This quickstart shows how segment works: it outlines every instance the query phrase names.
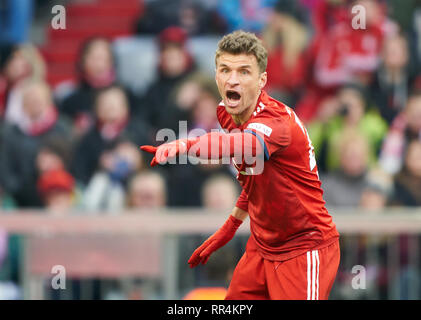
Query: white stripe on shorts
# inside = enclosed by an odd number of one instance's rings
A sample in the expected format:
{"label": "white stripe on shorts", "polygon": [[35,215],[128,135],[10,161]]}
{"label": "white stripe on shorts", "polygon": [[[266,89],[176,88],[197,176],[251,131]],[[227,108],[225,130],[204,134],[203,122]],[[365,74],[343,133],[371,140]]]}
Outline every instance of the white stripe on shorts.
{"label": "white stripe on shorts", "polygon": [[307,254],[307,300],[318,300],[319,298],[319,259],[318,250],[313,250],[312,252],[308,251]]}
{"label": "white stripe on shorts", "polygon": [[311,296],[311,264],[310,251],[308,251],[307,254],[307,300],[310,300]]}
{"label": "white stripe on shorts", "polygon": [[316,281],[316,300],[319,300],[319,257],[318,250],[316,250],[316,259],[317,265],[316,276],[317,274]]}

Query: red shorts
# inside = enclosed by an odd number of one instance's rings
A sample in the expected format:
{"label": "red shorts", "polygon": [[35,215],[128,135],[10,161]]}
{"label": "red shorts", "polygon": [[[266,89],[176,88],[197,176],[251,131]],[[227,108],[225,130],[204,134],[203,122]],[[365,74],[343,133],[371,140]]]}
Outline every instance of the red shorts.
{"label": "red shorts", "polygon": [[230,300],[260,300],[264,299],[283,300],[327,300],[335,278],[339,265],[340,257],[339,240],[319,250],[310,250],[303,254],[291,259],[283,261],[270,261],[262,258],[258,252],[254,240],[250,237],[244,254],[236,267],[225,299]]}

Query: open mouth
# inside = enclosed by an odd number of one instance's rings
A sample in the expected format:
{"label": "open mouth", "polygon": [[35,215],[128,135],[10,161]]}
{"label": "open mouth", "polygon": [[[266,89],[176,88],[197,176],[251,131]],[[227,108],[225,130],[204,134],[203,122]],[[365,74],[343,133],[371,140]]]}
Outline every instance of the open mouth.
{"label": "open mouth", "polygon": [[236,106],[239,102],[241,98],[241,95],[237,92],[232,90],[228,90],[226,93],[226,95],[228,102],[229,106]]}

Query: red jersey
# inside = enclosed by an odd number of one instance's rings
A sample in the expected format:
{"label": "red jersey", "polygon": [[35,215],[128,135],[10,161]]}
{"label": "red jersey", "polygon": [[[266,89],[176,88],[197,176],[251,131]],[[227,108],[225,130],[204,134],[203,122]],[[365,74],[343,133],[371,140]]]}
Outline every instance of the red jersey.
{"label": "red jersey", "polygon": [[258,175],[247,175],[244,169],[246,164],[236,165],[239,172],[237,178],[242,186],[243,191],[236,205],[249,212],[251,233],[261,255],[266,259],[282,261],[295,257],[311,249],[320,249],[332,243],[339,235],[330,215],[326,209],[318,173],[313,147],[305,128],[292,109],[280,102],[270,97],[266,92],[262,90],[253,114],[247,122],[240,126],[236,125],[222,103],[217,107],[217,114],[221,127],[229,131],[237,129],[254,134],[263,145],[265,160],[263,172]]}

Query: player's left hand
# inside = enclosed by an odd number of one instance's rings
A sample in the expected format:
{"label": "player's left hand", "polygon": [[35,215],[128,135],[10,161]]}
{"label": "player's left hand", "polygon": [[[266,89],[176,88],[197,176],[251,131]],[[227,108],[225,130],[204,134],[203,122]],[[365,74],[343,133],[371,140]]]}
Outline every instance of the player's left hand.
{"label": "player's left hand", "polygon": [[155,147],[148,145],[141,146],[140,149],[147,152],[154,154],[154,157],[150,163],[151,167],[153,167],[158,164],[166,163],[168,159],[172,158],[178,155],[186,153],[188,150],[188,139],[179,139],[181,140],[176,140],[172,142],[163,144],[159,147]]}
{"label": "player's left hand", "polygon": [[242,223],[242,220],[235,218],[231,214],[222,227],[211,236],[198,248],[194,251],[192,255],[188,261],[190,268],[194,268],[199,264],[206,264],[209,258],[212,253],[220,248],[230,241],[234,236],[236,231]]}

